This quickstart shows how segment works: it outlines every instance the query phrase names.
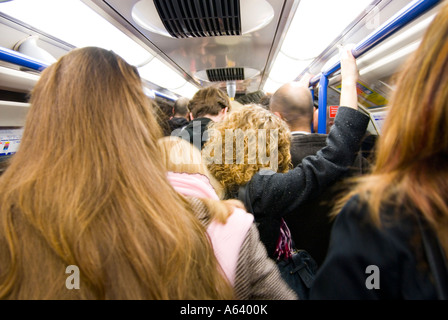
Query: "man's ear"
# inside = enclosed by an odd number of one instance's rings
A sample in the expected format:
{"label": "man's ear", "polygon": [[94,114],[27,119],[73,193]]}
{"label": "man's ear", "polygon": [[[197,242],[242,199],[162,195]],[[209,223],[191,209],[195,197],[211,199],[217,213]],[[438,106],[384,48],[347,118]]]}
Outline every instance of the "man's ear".
{"label": "man's ear", "polygon": [[281,113],[276,111],[277,112],[273,112],[276,116],[283,120],[284,120],[284,118]]}
{"label": "man's ear", "polygon": [[226,107],[220,111],[225,115],[228,111],[228,109],[230,108]]}

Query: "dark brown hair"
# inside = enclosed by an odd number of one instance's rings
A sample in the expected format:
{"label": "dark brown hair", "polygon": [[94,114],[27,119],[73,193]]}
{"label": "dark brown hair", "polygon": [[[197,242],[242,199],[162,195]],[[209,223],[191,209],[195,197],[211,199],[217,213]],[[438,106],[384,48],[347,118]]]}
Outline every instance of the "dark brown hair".
{"label": "dark brown hair", "polygon": [[217,115],[223,108],[228,108],[229,113],[231,108],[230,100],[226,93],[219,89],[214,87],[207,87],[196,92],[192,99],[188,102],[188,108],[193,115],[195,119],[203,116],[209,114],[213,116]]}

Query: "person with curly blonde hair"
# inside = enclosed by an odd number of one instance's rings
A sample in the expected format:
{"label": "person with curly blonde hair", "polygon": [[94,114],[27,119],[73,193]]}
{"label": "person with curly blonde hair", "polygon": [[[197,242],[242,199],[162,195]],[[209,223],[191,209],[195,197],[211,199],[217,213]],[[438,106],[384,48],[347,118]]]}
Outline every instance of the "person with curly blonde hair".
{"label": "person with curly blonde hair", "polygon": [[354,56],[347,54],[341,61],[342,84],[341,103],[333,126],[327,138],[327,145],[314,155],[306,157],[298,166],[290,171],[290,130],[285,122],[262,107],[248,106],[232,113],[222,121],[210,127],[209,138],[203,149],[203,156],[208,162],[208,169],[224,187],[228,198],[237,198],[243,201],[248,211],[253,213],[259,229],[261,239],[265,245],[270,257],[278,261],[290,257],[291,240],[284,237],[285,225],[283,217],[294,212],[298,206],[318,194],[326,187],[348,172],[358,152],[370,118],[358,111],[356,85],[358,73]]}
{"label": "person with curly blonde hair", "polygon": [[[239,186],[247,184],[257,172],[264,168],[284,173],[291,169],[290,140],[290,131],[285,122],[266,109],[256,104],[251,104],[229,114],[226,120],[215,124],[209,131],[211,142],[203,153],[209,163],[209,168],[216,178],[223,186],[226,198],[237,198]],[[225,148],[220,148],[222,154],[215,154],[216,141],[224,143]]]}

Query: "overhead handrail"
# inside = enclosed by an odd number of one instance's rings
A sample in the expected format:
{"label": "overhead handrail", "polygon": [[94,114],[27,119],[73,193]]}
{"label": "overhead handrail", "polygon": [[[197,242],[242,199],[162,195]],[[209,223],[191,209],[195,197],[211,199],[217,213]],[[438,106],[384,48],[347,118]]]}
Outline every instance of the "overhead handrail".
{"label": "overhead handrail", "polygon": [[[360,42],[352,49],[352,54],[356,59],[401,29],[409,23],[416,19],[434,7],[442,1],[440,0],[417,0],[410,3],[389,19],[386,22]],[[319,84],[319,90],[318,133],[326,133],[327,107],[327,93],[326,86],[328,86],[328,77],[330,76],[341,68],[341,64],[340,60],[330,67],[314,77],[310,80],[309,86],[313,87]]]}
{"label": "overhead handrail", "polygon": [[[49,64],[30,57],[19,52],[9,49],[0,46],[0,60],[8,62],[19,66],[38,71],[42,71],[49,66]],[[163,93],[153,90],[155,95],[170,100],[174,101],[174,98]]]}
{"label": "overhead handrail", "polygon": [[[381,26],[361,41],[352,49],[352,53],[355,58],[357,58],[376,46],[402,28],[434,7],[442,1],[440,0],[417,0],[412,2],[405,7],[393,16]],[[329,76],[331,75],[340,69],[341,65],[340,60],[326,70],[317,75],[310,80],[310,86],[314,86],[317,85],[322,75]]]}
{"label": "overhead handrail", "polygon": [[41,71],[47,67],[49,65],[46,63],[30,57],[19,52],[12,50],[6,48],[0,47],[0,60],[12,63],[20,66],[39,71]]}

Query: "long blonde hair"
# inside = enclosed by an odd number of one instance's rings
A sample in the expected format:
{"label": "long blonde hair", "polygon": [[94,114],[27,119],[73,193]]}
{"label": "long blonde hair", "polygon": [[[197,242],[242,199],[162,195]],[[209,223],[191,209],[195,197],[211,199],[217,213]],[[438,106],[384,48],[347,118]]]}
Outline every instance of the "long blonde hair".
{"label": "long blonde hair", "polygon": [[383,206],[389,204],[409,204],[418,209],[436,230],[447,253],[448,253],[448,106],[448,4],[446,0],[440,11],[428,28],[418,49],[409,59],[397,78],[397,86],[390,103],[389,112],[383,128],[383,132],[379,139],[375,165],[370,175],[357,179],[353,190],[342,199],[336,208],[337,212],[349,198],[357,193],[368,204],[373,221],[380,225],[380,213]]}
{"label": "long blonde hair", "polygon": [[[161,137],[161,131],[154,117],[151,104],[143,92],[141,80],[136,70],[113,52],[93,47],[73,50],[43,72],[32,93],[31,102],[20,147],[9,167],[0,178],[0,298],[19,299],[224,299],[233,297],[233,290],[221,272],[204,228],[196,218],[188,203],[173,190],[167,181],[165,169],[158,155],[157,139]],[[79,267],[80,289],[66,289],[66,268],[69,264]]]}

